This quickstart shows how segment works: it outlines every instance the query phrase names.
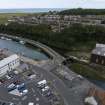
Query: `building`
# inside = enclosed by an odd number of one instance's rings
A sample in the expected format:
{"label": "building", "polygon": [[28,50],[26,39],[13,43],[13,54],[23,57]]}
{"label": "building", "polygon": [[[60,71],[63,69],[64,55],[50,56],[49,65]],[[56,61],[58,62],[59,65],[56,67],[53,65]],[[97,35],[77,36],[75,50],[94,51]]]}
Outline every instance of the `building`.
{"label": "building", "polygon": [[94,49],[93,50],[91,56],[91,62],[94,63],[98,64],[105,65],[105,44],[96,44],[96,48]]}
{"label": "building", "polygon": [[20,62],[19,56],[18,56],[15,54],[10,56],[6,58],[4,58],[4,59],[0,61],[0,77],[6,74],[8,72],[6,71],[11,71],[17,67],[19,66]]}

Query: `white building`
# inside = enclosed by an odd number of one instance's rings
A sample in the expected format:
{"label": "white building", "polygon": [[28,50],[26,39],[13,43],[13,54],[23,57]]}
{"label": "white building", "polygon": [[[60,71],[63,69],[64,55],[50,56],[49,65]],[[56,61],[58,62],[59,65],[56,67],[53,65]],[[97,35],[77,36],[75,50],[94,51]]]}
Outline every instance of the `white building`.
{"label": "white building", "polygon": [[4,58],[4,59],[0,61],[0,77],[6,74],[8,70],[9,71],[10,71],[14,69],[20,65],[20,60],[18,55],[15,54],[10,56],[6,58]]}

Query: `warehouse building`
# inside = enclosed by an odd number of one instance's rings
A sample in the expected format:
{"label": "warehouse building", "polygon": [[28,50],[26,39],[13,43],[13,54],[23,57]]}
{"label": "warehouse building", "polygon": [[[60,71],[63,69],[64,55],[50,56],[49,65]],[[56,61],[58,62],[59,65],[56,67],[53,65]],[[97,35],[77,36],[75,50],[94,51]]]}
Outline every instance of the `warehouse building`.
{"label": "warehouse building", "polygon": [[96,44],[96,48],[94,49],[93,50],[91,56],[91,62],[94,63],[98,64],[105,65],[105,44]]}
{"label": "warehouse building", "polygon": [[0,61],[0,77],[6,74],[8,72],[6,71],[11,71],[20,65],[20,60],[18,55],[15,54],[10,56],[6,58],[4,58],[4,59]]}

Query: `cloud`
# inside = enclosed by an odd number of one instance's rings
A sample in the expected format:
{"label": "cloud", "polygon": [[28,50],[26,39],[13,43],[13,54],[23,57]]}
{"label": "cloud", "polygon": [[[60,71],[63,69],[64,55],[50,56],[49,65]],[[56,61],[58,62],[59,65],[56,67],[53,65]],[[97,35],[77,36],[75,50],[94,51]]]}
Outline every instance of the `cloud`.
{"label": "cloud", "polygon": [[104,1],[105,3],[105,0],[96,0],[94,1],[103,2]]}
{"label": "cloud", "polygon": [[80,7],[87,8],[105,8],[105,0],[0,0],[0,8],[76,8]]}

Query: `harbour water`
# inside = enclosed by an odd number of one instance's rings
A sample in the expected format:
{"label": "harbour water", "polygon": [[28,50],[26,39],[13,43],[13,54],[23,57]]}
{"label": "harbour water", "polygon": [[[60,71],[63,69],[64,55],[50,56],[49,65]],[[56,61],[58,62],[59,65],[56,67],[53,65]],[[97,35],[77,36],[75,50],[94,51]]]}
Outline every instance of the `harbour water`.
{"label": "harbour water", "polygon": [[35,48],[27,47],[26,45],[22,44],[19,44],[21,43],[10,40],[6,40],[0,39],[0,49],[4,49],[4,48],[9,50],[15,53],[21,54],[28,57],[32,59],[39,60],[47,60],[48,58],[48,56],[43,53],[37,50],[39,49]]}

